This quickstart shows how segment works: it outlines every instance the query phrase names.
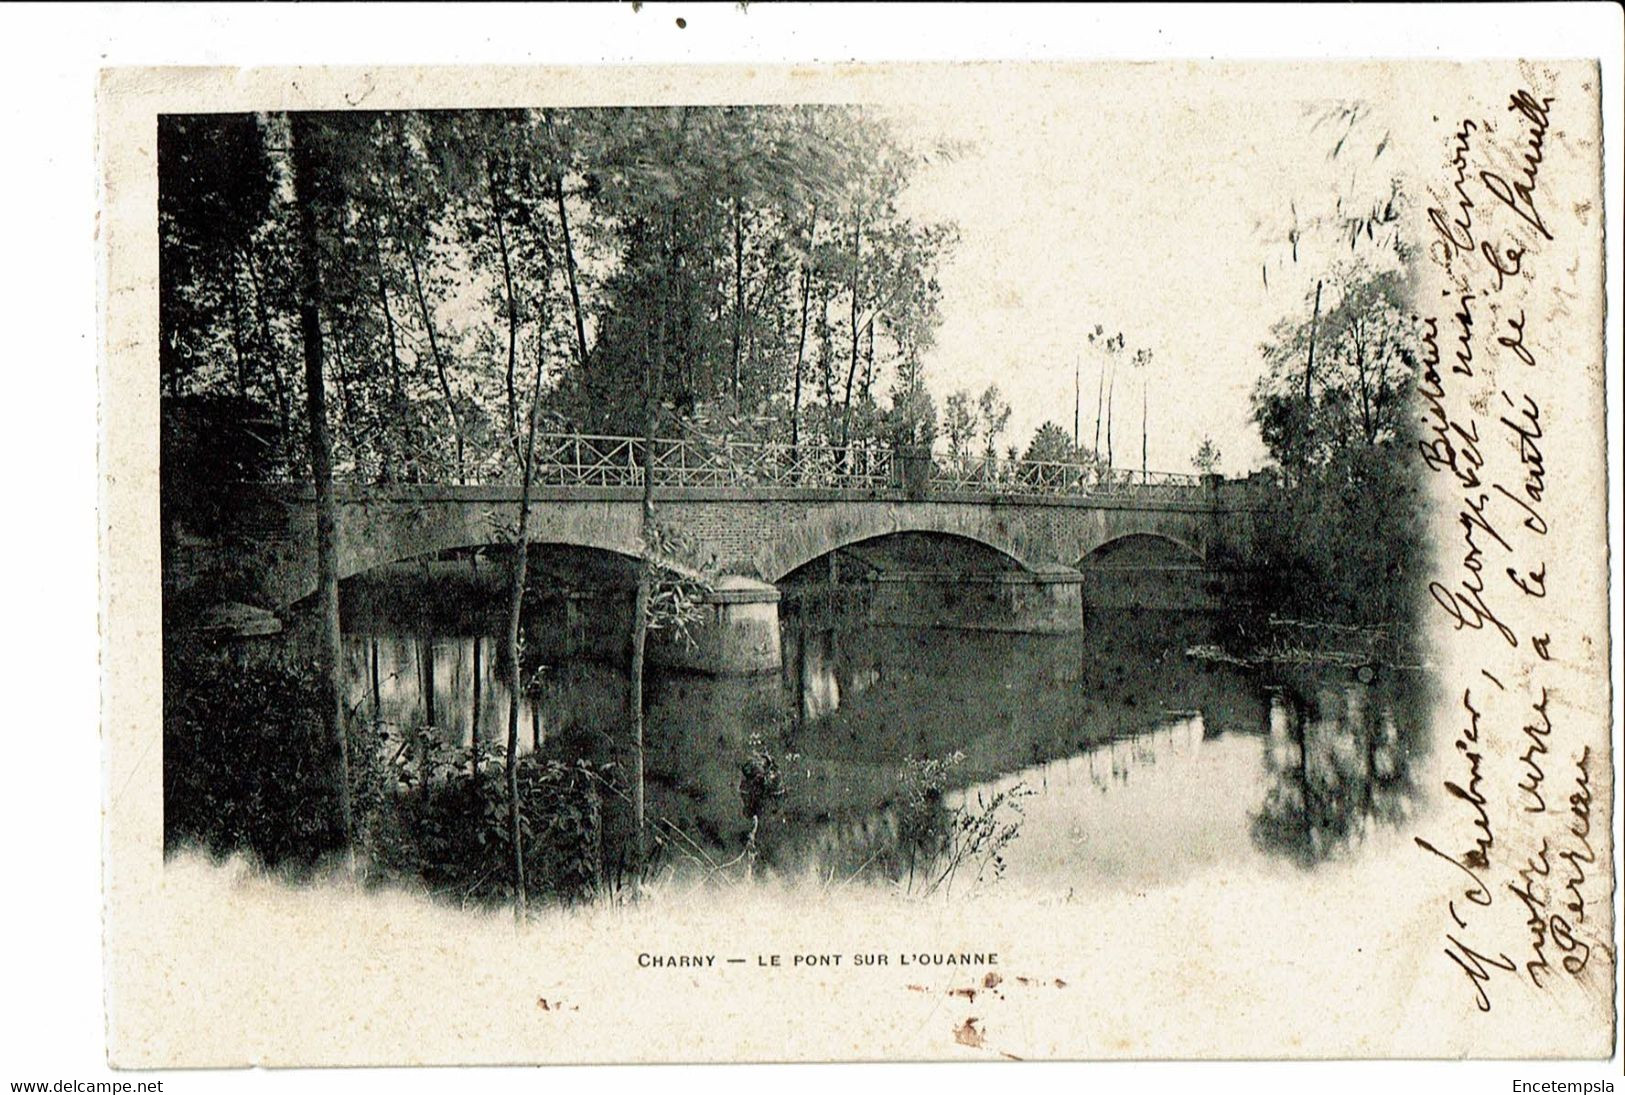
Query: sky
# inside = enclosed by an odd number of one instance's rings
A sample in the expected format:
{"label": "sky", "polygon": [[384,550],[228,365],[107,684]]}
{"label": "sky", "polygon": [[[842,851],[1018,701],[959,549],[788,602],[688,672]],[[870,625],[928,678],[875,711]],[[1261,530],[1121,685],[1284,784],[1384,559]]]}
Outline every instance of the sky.
{"label": "sky", "polygon": [[[974,395],[995,382],[1012,404],[1010,430],[1000,444],[1025,443],[1046,419],[1073,429],[1075,368],[1082,368],[1082,437],[1092,442],[1101,355],[1084,340],[1096,323],[1126,336],[1113,408],[1118,466],[1140,465],[1142,390],[1125,362],[1142,346],[1154,353],[1145,394],[1150,469],[1187,472],[1202,438],[1210,436],[1221,452],[1219,471],[1241,475],[1266,463],[1267,455],[1251,421],[1249,394],[1262,366],[1258,348],[1274,322],[1290,311],[1307,311],[1315,276],[1346,247],[1324,235],[1304,241],[1295,265],[1285,238],[1295,210],[1303,222],[1340,192],[1366,192],[1387,180],[1380,158],[1369,155],[1385,133],[1383,119],[1368,115],[1336,162],[1327,155],[1341,129],[1315,122],[1334,101],[1276,94],[1220,93],[1210,84],[1156,95],[1000,94],[984,87],[897,109],[901,129],[916,139],[950,138],[968,146],[951,162],[935,161],[918,173],[903,201],[912,216],[956,221],[961,243],[941,271],[943,323],[926,361],[926,381],[939,402],[961,386]],[[1270,263],[1268,288],[1260,271]]]}

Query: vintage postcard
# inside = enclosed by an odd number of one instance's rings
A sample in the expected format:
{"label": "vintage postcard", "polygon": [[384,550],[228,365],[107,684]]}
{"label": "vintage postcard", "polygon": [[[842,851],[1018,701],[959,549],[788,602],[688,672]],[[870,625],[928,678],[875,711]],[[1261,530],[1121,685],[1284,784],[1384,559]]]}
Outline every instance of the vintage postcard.
{"label": "vintage postcard", "polygon": [[1601,73],[1593,60],[381,69],[109,69],[101,83],[107,1020],[117,1067],[1153,1058],[1605,1058],[1614,1051],[1616,954],[1606,508]]}

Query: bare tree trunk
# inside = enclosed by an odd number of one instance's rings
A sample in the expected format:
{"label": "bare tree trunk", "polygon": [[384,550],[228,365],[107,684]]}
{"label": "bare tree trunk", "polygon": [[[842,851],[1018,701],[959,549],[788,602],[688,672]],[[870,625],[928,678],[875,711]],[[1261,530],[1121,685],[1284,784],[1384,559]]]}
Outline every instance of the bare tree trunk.
{"label": "bare tree trunk", "polygon": [[501,214],[491,157],[486,157],[486,173],[489,196],[498,243],[503,275],[507,329],[506,387],[508,399],[510,436],[516,449],[519,443],[519,427],[517,419],[517,396],[515,384],[517,344],[517,309],[512,272],[503,219]]}
{"label": "bare tree trunk", "polygon": [[824,445],[835,446],[837,438],[834,427],[834,363],[833,328],[829,321],[828,315],[832,297],[832,286],[826,280],[820,287],[820,308],[815,321],[815,331],[818,342],[819,374],[819,386],[824,412]]}
{"label": "bare tree trunk", "polygon": [[809,313],[811,278],[810,267],[804,264],[802,271],[802,295],[800,317],[800,327],[795,360],[792,417],[792,441],[793,458],[798,454],[804,362]]}
{"label": "bare tree trunk", "polygon": [[290,115],[295,201],[299,214],[301,262],[300,279],[300,318],[304,349],[306,402],[309,421],[311,471],[317,505],[317,539],[320,685],[324,728],[337,753],[336,778],[341,830],[351,876],[356,870],[349,766],[349,749],[343,701],[337,534],[337,507],[332,470],[331,444],[326,414],[320,306],[323,298],[314,199],[310,191],[316,167],[305,116]]}
{"label": "bare tree trunk", "polygon": [[244,254],[254,292],[255,305],[260,337],[262,365],[270,375],[279,413],[283,438],[288,439],[292,432],[290,401],[287,385],[278,361],[271,330],[263,280],[252,252],[247,250]]}
{"label": "bare tree trunk", "polygon": [[740,200],[736,197],[733,204],[734,298],[734,320],[732,338],[732,396],[736,415],[741,412],[741,362],[744,324],[743,224],[743,216]]}
{"label": "bare tree trunk", "polygon": [[1148,462],[1148,424],[1147,413],[1148,409],[1147,382],[1146,378],[1142,376],[1142,478],[1145,483],[1149,483]]}
{"label": "bare tree trunk", "polygon": [[[745,299],[745,314],[753,320],[745,325],[743,356],[743,361],[748,364],[758,361],[758,337],[767,338],[769,332],[759,329],[760,325],[753,319],[761,314],[762,305],[770,294],[772,273],[768,271],[764,273],[754,294],[747,292]],[[779,345],[784,344],[783,315],[767,317],[767,322],[774,323]]]}
{"label": "bare tree trunk", "polygon": [[[643,678],[645,662],[648,615],[651,592],[651,579],[649,561],[640,558],[634,606],[630,679],[628,704],[633,724],[634,754],[633,805],[637,861],[641,866],[647,853],[646,826],[644,722],[643,713]],[[648,512],[647,499],[644,512]]]}
{"label": "bare tree trunk", "polygon": [[638,560],[632,631],[632,641],[628,704],[633,731],[634,757],[633,804],[637,860],[640,870],[647,854],[645,789],[645,738],[643,707],[643,687],[649,608],[652,590],[652,573],[647,551],[647,540],[654,516],[652,442],[654,431],[653,397],[646,395],[643,435],[643,491],[640,515],[640,537],[643,547]]}
{"label": "bare tree trunk", "polygon": [[1304,458],[1303,463],[1306,476],[1312,454],[1311,438],[1313,423],[1312,406],[1312,381],[1316,339],[1323,281],[1317,280],[1305,372],[1304,390],[1305,394],[1305,419],[1303,431]]}
{"label": "bare tree trunk", "polygon": [[481,738],[481,727],[480,723],[482,692],[482,644],[480,635],[475,635],[473,642],[473,694],[470,729],[470,769],[471,777],[477,780],[479,775],[479,758]]}
{"label": "bare tree trunk", "polygon": [[[652,595],[653,570],[649,554],[649,542],[655,518],[653,441],[656,430],[656,413],[661,399],[668,351],[667,316],[670,306],[660,306],[654,318],[655,353],[652,361],[645,350],[642,502],[640,512],[640,549],[634,607],[628,706],[633,731],[634,753],[633,802],[637,861],[640,872],[647,856],[645,773],[644,676],[650,600]],[[677,216],[673,211],[669,233],[664,244],[667,254],[667,292],[676,282],[680,264],[677,249]]]}
{"label": "bare tree trunk", "polygon": [[[465,442],[463,425],[453,399],[444,358],[439,346],[437,331],[422,280],[419,257],[408,232],[397,232],[396,239],[400,249],[408,259],[416,301],[428,341],[440,388],[452,426],[456,455],[457,482],[465,482]],[[384,201],[392,222],[399,228],[403,223],[394,189],[389,180],[389,165],[380,159],[378,166]],[[398,117],[395,124],[397,141],[404,141]],[[380,127],[377,137],[382,148],[383,135]],[[374,222],[375,241],[379,236]],[[382,267],[381,247],[379,261]]]}
{"label": "bare tree trunk", "polygon": [[801,261],[801,304],[799,330],[794,372],[794,388],[792,418],[792,442],[793,456],[799,456],[799,442],[803,375],[810,308],[810,298],[812,277],[811,264],[811,255],[817,229],[817,207],[814,203],[807,227],[807,253]]}
{"label": "bare tree trunk", "polygon": [[[385,322],[392,391],[395,403],[394,413],[399,414],[405,409],[401,377],[402,372],[398,347],[398,337],[386,283],[384,259],[378,232],[374,223],[372,231],[377,269],[376,286],[381,309]],[[403,453],[400,458],[407,468],[409,478],[416,479],[416,463]]]}
{"label": "bare tree trunk", "polygon": [[576,337],[577,364],[584,375],[588,364],[588,352],[585,335],[583,312],[579,290],[572,238],[561,176],[555,171],[553,177],[555,201],[561,228],[569,293],[571,299],[574,329]]}
{"label": "bare tree trunk", "polygon": [[396,395],[400,395],[400,379],[401,371],[397,333],[389,298],[385,274],[386,270],[380,235],[375,223],[371,227],[374,246],[376,266],[376,285],[380,304],[386,327],[391,375]]}
{"label": "bare tree trunk", "polygon": [[1074,423],[1073,446],[1075,455],[1081,444],[1081,362],[1075,354],[1074,417]]}
{"label": "bare tree trunk", "polygon": [[427,726],[436,726],[435,653],[432,637],[426,636],[419,640],[419,658]]}
{"label": "bare tree trunk", "polygon": [[528,531],[534,463],[534,450],[543,362],[542,339],[538,333],[536,369],[523,454],[520,508],[515,542],[506,631],[506,652],[509,675],[508,729],[505,761],[516,922],[525,919],[527,902],[517,768],[522,680],[520,649],[520,629],[528,563]]}
{"label": "bare tree trunk", "polygon": [[[567,282],[571,300],[576,342],[577,363],[584,376],[588,365],[588,351],[585,335],[583,312],[578,283],[577,269],[563,183],[563,176],[555,159],[551,176],[556,209],[560,224],[566,265]],[[552,111],[543,110],[543,120],[556,156],[561,151],[553,123]]]}
{"label": "bare tree trunk", "polygon": [[[355,429],[354,408],[351,391],[351,382],[343,351],[343,340],[336,329],[333,335],[333,355],[338,374],[338,385],[341,398],[340,409],[340,434],[341,438],[348,432],[353,446]],[[359,467],[359,458],[355,461]]]}
{"label": "bare tree trunk", "polygon": [[874,338],[874,321],[872,317],[869,323],[865,324],[864,376],[861,388],[862,398],[867,403],[871,398],[875,367]]}
{"label": "bare tree trunk", "polygon": [[861,246],[861,218],[854,223],[851,285],[850,283],[851,310],[850,315],[851,329],[850,361],[845,387],[842,427],[842,462],[846,460],[845,450],[850,441],[851,398],[859,357],[860,270]]}
{"label": "bare tree trunk", "polygon": [[421,277],[420,265],[415,250],[408,241],[401,244],[408,258],[416,297],[442,394],[452,426],[456,453],[457,482],[466,483],[464,426],[453,396],[445,360],[440,348],[436,328]]}
{"label": "bare tree trunk", "polygon": [[1113,399],[1115,387],[1115,366],[1111,371],[1110,381],[1108,385],[1107,400],[1107,422],[1106,427],[1108,466],[1108,470],[1115,469],[1113,446]]}
{"label": "bare tree trunk", "polygon": [[1100,452],[1100,437],[1105,386],[1105,364],[1103,360],[1098,374],[1097,393],[1097,409],[1093,448],[1092,452],[1097,462]]}

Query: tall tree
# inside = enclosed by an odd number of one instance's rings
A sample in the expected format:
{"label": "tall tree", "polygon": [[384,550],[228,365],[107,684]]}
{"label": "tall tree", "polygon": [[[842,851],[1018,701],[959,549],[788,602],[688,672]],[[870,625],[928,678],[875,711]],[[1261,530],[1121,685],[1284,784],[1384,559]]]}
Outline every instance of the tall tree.
{"label": "tall tree", "polygon": [[1010,405],[1003,397],[997,385],[992,383],[977,400],[981,423],[981,430],[985,444],[986,456],[990,463],[998,456],[998,439],[1006,429],[1012,412]]}
{"label": "tall tree", "polygon": [[548,143],[552,168],[550,173],[556,212],[559,225],[564,262],[571,305],[577,367],[584,376],[588,368],[589,352],[574,240],[571,229],[565,189],[565,178],[571,167],[571,152],[552,111],[543,110],[542,117]]}
{"label": "tall tree", "polygon": [[1097,407],[1095,421],[1094,439],[1092,449],[1095,460],[1099,461],[1100,451],[1100,435],[1104,405],[1105,379],[1105,361],[1104,356],[1105,342],[1103,326],[1096,324],[1093,330],[1086,337],[1092,351],[1096,348],[1097,340],[1101,351],[1097,375]]}
{"label": "tall tree", "polygon": [[1078,459],[1078,448],[1071,442],[1064,428],[1053,421],[1046,421],[1036,431],[1022,458],[1024,463],[1071,463]]}
{"label": "tall tree", "polygon": [[813,279],[812,260],[812,244],[817,228],[817,208],[815,203],[809,215],[805,246],[801,249],[800,266],[800,298],[798,328],[793,370],[791,424],[791,444],[799,458],[802,409],[803,377],[807,345],[809,310]]}
{"label": "tall tree", "polygon": [[[252,376],[255,355],[271,353],[271,345],[252,346],[239,316],[246,259],[260,248],[275,196],[275,174],[259,119],[251,115],[200,116],[164,115],[158,119],[158,163],[160,374],[165,394],[176,395],[225,382],[246,396],[256,382],[269,383],[270,376]],[[218,362],[230,359],[235,366],[229,376],[218,371]]]}
{"label": "tall tree", "polygon": [[1322,278],[1327,297],[1318,323],[1316,384],[1308,406],[1303,399],[1302,364],[1312,331],[1307,308],[1277,323],[1262,351],[1266,368],[1252,395],[1254,417],[1265,444],[1288,484],[1281,513],[1267,531],[1279,581],[1272,590],[1281,607],[1357,622],[1403,623],[1409,616],[1420,568],[1419,485],[1405,447],[1415,425],[1406,413],[1406,392],[1414,380],[1420,340],[1415,321],[1405,304],[1411,292],[1399,270],[1377,270],[1359,258]]}
{"label": "tall tree", "polygon": [[1192,464],[1200,474],[1206,475],[1212,474],[1223,456],[1209,435],[1204,437],[1192,459]]}
{"label": "tall tree", "polygon": [[1081,437],[1081,357],[1075,354],[1074,369],[1074,422],[1072,436],[1074,450],[1078,447]]}
{"label": "tall tree", "polygon": [[322,168],[316,130],[320,123],[311,115],[302,112],[289,115],[290,146],[293,164],[293,200],[298,213],[300,278],[300,325],[304,344],[305,384],[312,480],[317,502],[317,528],[319,667],[324,724],[337,756],[336,779],[342,837],[352,875],[356,870],[348,736],[343,699],[337,536],[338,513],[333,480],[331,443],[326,408],[321,316],[323,298],[317,208]]}
{"label": "tall tree", "polygon": [[972,408],[970,395],[965,389],[959,389],[949,395],[945,401],[944,430],[947,435],[950,455],[956,466],[962,469],[966,466],[977,431],[977,414]]}
{"label": "tall tree", "polygon": [[[400,115],[394,115],[388,128],[381,123],[375,130],[380,152],[379,189],[396,244],[407,260],[413,294],[446,413],[450,423],[455,451],[455,475],[458,483],[467,482],[466,428],[450,379],[450,362],[442,347],[435,314],[426,285],[425,268],[431,235],[431,210],[445,199],[432,191],[431,173],[426,164],[414,162],[416,154]],[[406,188],[405,209],[399,194]]]}
{"label": "tall tree", "polygon": [[1124,334],[1120,332],[1112,339],[1108,339],[1106,344],[1108,380],[1106,412],[1106,437],[1107,451],[1106,462],[1108,469],[1115,469],[1113,441],[1114,436],[1113,421],[1113,410],[1117,356],[1123,351],[1125,344]]}
{"label": "tall tree", "polygon": [[522,922],[526,915],[527,887],[518,770],[518,746],[520,726],[520,707],[523,688],[520,633],[527,579],[529,548],[529,528],[535,460],[535,444],[545,364],[542,335],[538,332],[535,342],[536,354],[521,466],[521,492],[513,547],[505,631],[505,660],[508,673],[509,697],[504,771],[506,784],[515,918]]}

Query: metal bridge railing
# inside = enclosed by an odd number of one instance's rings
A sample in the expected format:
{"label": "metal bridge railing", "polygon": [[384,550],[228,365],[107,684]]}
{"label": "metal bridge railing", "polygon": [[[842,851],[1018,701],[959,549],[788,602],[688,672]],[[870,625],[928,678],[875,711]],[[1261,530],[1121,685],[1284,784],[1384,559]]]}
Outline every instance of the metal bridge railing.
{"label": "metal bridge railing", "polygon": [[[868,442],[844,447],[766,443],[656,439],[648,443],[649,461],[656,487],[723,487],[786,486],[843,489],[885,489],[899,483],[891,450]],[[579,435],[538,435],[536,445],[535,483],[556,486],[626,487],[643,485],[645,441],[634,438]],[[513,479],[511,468],[498,479]]]}
{"label": "metal bridge railing", "polygon": [[[1035,496],[1100,497],[1179,500],[1197,496],[1205,490],[1200,475],[1108,469],[1095,465],[994,458],[959,460],[932,456],[923,450],[900,453],[892,447],[870,441],[844,446],[722,440],[658,439],[650,442],[650,462],[657,487],[787,487],[868,490],[923,487],[933,491]],[[536,482],[560,486],[642,486],[645,442],[635,438],[579,435],[544,435],[537,438]]]}
{"label": "metal bridge railing", "polygon": [[[651,467],[656,487],[697,488],[793,488],[860,491],[905,490],[915,493],[994,494],[1004,496],[1098,498],[1189,501],[1201,498],[1210,490],[1200,475],[1105,468],[1101,466],[992,457],[955,457],[867,441],[843,446],[703,439],[657,439],[647,443],[639,438],[574,434],[540,434],[536,436],[534,483],[546,487],[611,488],[642,487],[646,466]],[[510,456],[489,461],[472,461],[464,480],[471,485],[517,482],[518,473]]]}
{"label": "metal bridge railing", "polygon": [[1006,459],[990,457],[958,461],[940,460],[935,463],[929,485],[936,490],[1044,496],[1098,497],[1179,500],[1200,495],[1205,489],[1200,475],[1193,474],[1112,469],[1100,465]]}

